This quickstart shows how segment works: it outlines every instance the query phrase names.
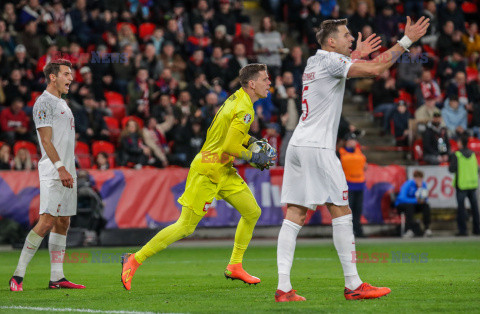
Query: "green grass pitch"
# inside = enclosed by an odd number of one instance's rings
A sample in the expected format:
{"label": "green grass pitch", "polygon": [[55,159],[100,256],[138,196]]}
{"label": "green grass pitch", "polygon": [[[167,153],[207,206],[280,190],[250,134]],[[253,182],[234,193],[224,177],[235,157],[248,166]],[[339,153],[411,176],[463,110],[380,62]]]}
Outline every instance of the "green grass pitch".
{"label": "green grass pitch", "polygon": [[[138,248],[94,248],[68,249],[67,253],[88,253],[87,263],[66,263],[64,268],[68,279],[87,286],[86,290],[47,290],[50,268],[47,250],[40,250],[30,264],[24,282],[24,292],[14,293],[8,291],[8,281],[15,268],[20,251],[0,252],[0,313],[12,313],[17,306],[59,309],[63,308],[96,310],[89,312],[114,311],[190,312],[220,313],[225,312],[359,312],[365,313],[382,312],[460,312],[469,313],[478,312],[480,307],[479,287],[480,281],[480,238],[466,240],[448,239],[444,241],[428,240],[406,242],[387,240],[367,241],[357,240],[357,250],[366,253],[371,257],[372,253],[390,254],[385,263],[357,263],[360,277],[371,284],[391,287],[392,293],[386,297],[374,300],[346,301],[343,296],[344,280],[336,252],[331,241],[300,242],[297,246],[292,273],[292,285],[308,301],[277,304],[273,300],[277,283],[276,246],[273,242],[269,244],[253,242],[247,252],[243,264],[247,271],[261,278],[262,282],[256,286],[250,286],[238,281],[225,280],[223,273],[231,251],[230,245],[205,245],[197,246],[195,241],[190,241],[187,246],[174,246],[152,257],[141,266],[134,277],[131,291],[124,290],[120,280],[120,264],[115,261],[121,252],[133,251]],[[428,255],[412,263],[412,258],[395,262],[391,252]],[[103,258],[112,263],[98,263]],[[26,313],[37,312],[33,310],[19,310]],[[104,255],[100,258],[99,251]]]}

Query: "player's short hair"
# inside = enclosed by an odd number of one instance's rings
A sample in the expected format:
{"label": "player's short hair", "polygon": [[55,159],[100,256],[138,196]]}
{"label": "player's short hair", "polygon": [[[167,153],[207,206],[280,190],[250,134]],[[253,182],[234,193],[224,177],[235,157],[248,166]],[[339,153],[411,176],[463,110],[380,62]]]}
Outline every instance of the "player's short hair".
{"label": "player's short hair", "polygon": [[50,83],[50,79],[49,74],[53,74],[57,76],[60,70],[60,66],[63,65],[72,68],[72,64],[69,60],[63,59],[58,59],[50,62],[44,67],[43,71],[46,78],[48,84]]}
{"label": "player's short hair", "polygon": [[424,173],[423,172],[419,170],[415,170],[413,173],[413,177],[416,178],[422,178],[424,177]]}
{"label": "player's short hair", "polygon": [[252,64],[249,64],[242,68],[239,72],[239,78],[241,86],[244,87],[248,86],[248,82],[251,80],[255,80],[261,71],[267,71],[267,65],[265,64],[261,64],[256,63]]}
{"label": "player's short hair", "polygon": [[338,33],[338,26],[345,25],[347,25],[348,21],[347,19],[330,19],[322,22],[319,29],[316,34],[316,38],[321,47],[322,46],[326,43],[326,42],[329,37],[331,37],[337,33]]}
{"label": "player's short hair", "polygon": [[465,132],[460,136],[459,140],[462,145],[463,149],[466,149],[468,146],[469,138],[469,134],[466,132]]}

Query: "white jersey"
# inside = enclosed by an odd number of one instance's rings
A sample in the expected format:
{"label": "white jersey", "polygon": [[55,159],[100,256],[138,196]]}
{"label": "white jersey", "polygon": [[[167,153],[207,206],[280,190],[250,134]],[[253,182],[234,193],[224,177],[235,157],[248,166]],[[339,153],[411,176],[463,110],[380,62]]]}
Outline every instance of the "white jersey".
{"label": "white jersey", "polygon": [[308,59],[306,67],[303,76],[302,111],[302,115],[291,139],[288,145],[325,148],[335,150],[339,124],[342,108],[347,74],[352,63],[350,58],[335,52],[329,52],[322,50],[318,50],[316,54]]}
{"label": "white jersey", "polygon": [[39,175],[40,181],[60,179],[58,172],[46,153],[43,146],[38,132],[38,128],[45,127],[52,127],[52,142],[57,152],[67,171],[71,174],[73,178],[76,178],[75,161],[74,151],[75,145],[75,127],[73,115],[65,100],[57,97],[45,90],[37,99],[33,108],[33,118],[37,131],[37,135],[40,144],[42,156],[38,164]]}

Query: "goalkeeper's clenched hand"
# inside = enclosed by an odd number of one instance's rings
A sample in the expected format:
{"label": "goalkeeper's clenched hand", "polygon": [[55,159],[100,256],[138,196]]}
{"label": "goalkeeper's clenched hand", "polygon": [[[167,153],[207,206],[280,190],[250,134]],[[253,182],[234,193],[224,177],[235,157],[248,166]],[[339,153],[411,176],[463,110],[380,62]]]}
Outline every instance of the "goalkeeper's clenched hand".
{"label": "goalkeeper's clenched hand", "polygon": [[277,157],[276,154],[273,156],[269,156],[265,153],[264,152],[261,152],[257,153],[252,153],[252,158],[248,161],[257,165],[258,168],[262,171],[265,169],[269,169],[269,167],[274,165],[274,161]]}

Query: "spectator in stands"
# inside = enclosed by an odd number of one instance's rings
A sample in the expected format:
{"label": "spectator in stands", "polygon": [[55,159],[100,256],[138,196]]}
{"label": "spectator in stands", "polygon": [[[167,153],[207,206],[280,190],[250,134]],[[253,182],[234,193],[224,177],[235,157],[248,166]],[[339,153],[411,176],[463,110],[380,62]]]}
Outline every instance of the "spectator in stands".
{"label": "spectator in stands", "polygon": [[396,42],[398,38],[398,34],[399,30],[398,25],[400,22],[400,18],[395,12],[393,6],[389,5],[385,5],[382,10],[381,14],[376,17],[375,24],[377,30],[381,31],[385,41],[388,44],[385,46],[389,46]]}
{"label": "spectator in stands", "polygon": [[204,51],[204,55],[208,57],[211,55],[212,45],[212,41],[210,37],[206,36],[202,24],[198,23],[194,25],[192,35],[187,38],[187,53],[190,55],[196,50],[200,49]]}
{"label": "spectator in stands", "polygon": [[127,45],[123,46],[122,53],[126,54],[125,57],[125,62],[113,63],[112,66],[112,73],[115,80],[114,80],[117,90],[124,95],[127,95],[127,86],[132,77],[134,77],[135,73],[135,65],[134,60],[133,49],[130,44],[125,44]]}
{"label": "spectator in stands", "polygon": [[58,27],[62,35],[66,36],[70,34],[73,28],[72,23],[71,17],[64,8],[61,0],[54,0],[50,9],[48,13],[48,20],[56,24]]}
{"label": "spectator in stands", "polygon": [[438,74],[441,80],[441,87],[443,88],[447,87],[451,79],[455,77],[458,72],[466,72],[466,64],[463,57],[462,53],[458,50],[454,50],[452,55],[447,56],[444,60],[439,63],[438,68]]}
{"label": "spectator in stands", "polygon": [[48,47],[54,45],[58,47],[61,49],[68,46],[68,42],[65,37],[60,35],[59,30],[57,24],[56,24],[52,22],[48,22],[46,28],[46,35],[43,36],[41,40],[42,44],[42,47],[44,51],[48,49]]}
{"label": "spectator in stands", "polygon": [[35,169],[35,167],[32,162],[30,153],[27,148],[22,148],[17,151],[17,153],[14,158],[14,165],[13,170],[31,170]]}
{"label": "spectator in stands", "polygon": [[161,73],[163,69],[164,65],[159,59],[156,54],[156,49],[153,43],[147,43],[146,45],[140,61],[140,67],[145,68],[148,70],[149,79],[153,80],[157,80]]}
{"label": "spectator in stands", "polygon": [[455,30],[454,23],[451,21],[445,21],[442,25],[441,23],[443,32],[442,31],[440,35],[438,38],[436,45],[437,51],[438,49],[439,57],[442,59],[448,55],[452,54],[454,49],[453,42],[453,34]]}
{"label": "spectator in stands", "polygon": [[227,35],[225,25],[217,25],[215,29],[212,44],[212,46],[220,47],[223,51],[223,53],[227,55],[231,54],[232,50],[231,48],[232,46],[231,42]]}
{"label": "spectator in stands", "polygon": [[458,101],[459,101],[462,106],[466,106],[469,102],[468,90],[466,84],[466,76],[465,72],[460,71],[455,74],[454,80],[448,85],[447,92],[447,97],[453,96],[457,96]]}
{"label": "spectator in stands", "polygon": [[226,30],[228,35],[233,36],[235,33],[235,26],[237,22],[237,18],[232,10],[230,0],[220,0],[220,6],[219,11],[215,12],[215,14],[213,20],[215,27],[219,26],[217,25],[222,25],[226,26]]}
{"label": "spectator in stands", "polygon": [[454,180],[453,184],[456,189],[456,195],[458,207],[457,218],[458,232],[457,236],[467,236],[467,226],[468,214],[465,207],[465,198],[468,197],[472,212],[473,234],[480,235],[480,222],[477,195],[477,191],[479,179],[478,172],[478,164],[476,156],[468,147],[468,143],[469,139],[468,134],[463,134],[458,141],[459,150],[450,156],[450,160],[449,171],[454,173]]}
{"label": "spectator in stands", "polygon": [[[366,1],[356,1],[358,6],[354,9],[355,13],[350,17],[348,23],[350,31],[351,29],[352,34],[356,35],[361,32],[364,26],[368,25],[374,28],[374,21],[373,17],[376,15],[369,13],[369,7]],[[374,6],[370,5],[370,9],[374,9]]]}
{"label": "spectator in stands", "polygon": [[182,114],[188,118],[189,118],[194,114],[197,109],[193,104],[191,95],[188,90],[184,90],[180,92],[176,105],[180,110]]}
{"label": "spectator in stands", "polygon": [[209,7],[209,4],[207,0],[199,0],[197,4],[197,7],[192,10],[192,15],[190,20],[192,26],[197,23],[201,24],[204,29],[207,30],[207,33],[211,33],[212,29],[213,17],[215,12],[214,9]]}
{"label": "spectator in stands", "polygon": [[157,91],[161,93],[161,94],[165,94],[170,96],[174,96],[178,94],[179,85],[180,83],[173,76],[172,72],[170,68],[164,68],[158,80],[156,81],[155,86],[155,91]]}
{"label": "spectator in stands", "polygon": [[172,20],[176,22],[178,29],[179,32],[184,34],[184,36],[188,36],[191,35],[192,31],[190,25],[190,18],[189,14],[186,10],[185,5],[183,1],[174,1],[173,7],[173,11],[169,14]]}
{"label": "spectator in stands", "polygon": [[121,26],[119,31],[118,34],[118,40],[120,47],[122,47],[126,45],[130,45],[131,46],[134,53],[138,53],[139,51],[139,45],[134,33],[131,27],[128,23],[126,23]]}
{"label": "spectator in stands", "polygon": [[268,65],[269,74],[272,76],[272,82],[280,73],[282,63],[280,53],[284,47],[280,33],[276,29],[276,24],[270,17],[266,16],[262,18],[260,26],[260,31],[255,34],[254,39],[254,49],[257,55],[258,62]]}
{"label": "spectator in stands", "polygon": [[436,98],[432,95],[431,95],[425,99],[425,103],[418,108],[415,112],[415,119],[417,123],[421,123],[425,124],[432,120],[434,116],[434,114],[440,114],[440,110],[435,106],[436,100]]}
{"label": "spectator in stands", "polygon": [[458,96],[452,93],[445,101],[444,106],[442,110],[442,116],[446,126],[448,130],[449,137],[453,138],[457,138],[463,134],[467,131],[467,112],[464,105],[459,103]]}
{"label": "spectator in stands", "polygon": [[210,125],[213,120],[216,111],[218,106],[220,105],[217,94],[211,91],[205,96],[205,104],[201,109],[201,116],[203,124],[203,129],[207,129]]}
{"label": "spectator in stands", "polygon": [[131,115],[135,115],[144,118],[148,117],[150,114],[150,107],[153,100],[155,96],[153,88],[153,84],[148,80],[148,70],[145,68],[138,68],[136,78],[128,84],[128,97],[129,101],[128,108],[128,113]]}
{"label": "spectator in stands", "polygon": [[445,8],[439,12],[439,15],[440,23],[444,24],[447,21],[452,21],[455,27],[455,29],[464,32],[465,30],[465,22],[464,15],[461,9],[457,7],[457,4],[455,0],[448,0]]}
{"label": "spectator in stands", "polygon": [[154,163],[154,159],[150,148],[144,144],[142,133],[136,121],[130,118],[126,124],[120,135],[119,157],[120,165],[130,167],[134,167],[135,169],[139,169],[148,164]]}
{"label": "spectator in stands", "polygon": [[91,94],[87,94],[83,99],[83,106],[75,110],[74,109],[74,114],[76,125],[75,130],[78,137],[77,140],[90,144],[92,140],[102,140],[107,141],[109,140],[110,132],[103,118],[104,116],[98,108],[98,103]]}
{"label": "spectator in stands", "polygon": [[285,134],[282,140],[282,144],[278,152],[279,158],[279,164],[283,166],[285,161],[286,151],[290,140],[296,127],[299,122],[299,118],[301,115],[301,98],[296,91],[295,86],[285,86],[285,93],[280,96],[280,118],[282,125],[285,130]]}
{"label": "spectator in stands", "polygon": [[7,26],[5,21],[0,19],[0,46],[5,49],[5,52],[7,56],[9,56],[13,55],[15,47],[15,42],[14,38],[7,29]]}
{"label": "spectator in stands", "polygon": [[79,88],[77,98],[77,102],[81,102],[83,97],[88,94],[92,94],[96,101],[100,101],[105,100],[104,93],[102,86],[100,81],[94,81],[93,76],[92,70],[87,66],[83,66],[79,71],[82,77],[83,82],[79,84]]}
{"label": "spectator in stands", "polygon": [[198,49],[194,52],[192,56],[188,61],[185,75],[185,79],[188,81],[193,81],[196,73],[200,72],[201,73],[206,73],[207,69],[207,62],[205,62],[204,54],[203,50]]}
{"label": "spectator in stands", "polygon": [[291,50],[290,54],[286,56],[285,60],[283,61],[282,68],[282,73],[288,71],[293,74],[293,83],[297,91],[301,91],[303,82],[302,79],[303,72],[305,68],[306,62],[303,58],[303,52],[300,46],[294,46]]}
{"label": "spectator in stands", "polygon": [[426,44],[435,49],[438,38],[438,32],[439,24],[436,4],[434,0],[430,0],[426,2],[425,9],[423,12],[423,15],[430,19],[430,25],[425,36],[421,38],[421,43]]}
{"label": "spectator in stands", "polygon": [[228,67],[228,63],[229,59],[223,55],[223,51],[220,47],[216,46],[213,49],[212,55],[209,60],[207,68],[207,73],[206,73],[208,81],[213,81],[213,79],[220,79],[223,81],[225,80],[226,74]]}
{"label": "spectator in stands", "polygon": [[204,73],[199,72],[195,74],[195,76],[194,81],[190,83],[187,89],[190,94],[192,100],[195,107],[200,107],[204,105],[204,99],[207,94],[208,94],[210,87]]}
{"label": "spectator in stands", "polygon": [[153,44],[155,48],[155,55],[160,55],[164,46],[165,42],[164,33],[164,29],[160,27],[157,27],[151,36],[145,38],[146,41]]}
{"label": "spectator in stands", "polygon": [[192,135],[190,139],[190,152],[187,163],[191,163],[195,157],[200,151],[204,143],[205,139],[205,135],[202,126],[202,120],[200,119],[195,119],[191,122],[192,134]]}
{"label": "spectator in stands", "polygon": [[190,144],[190,140],[192,136],[192,130],[188,115],[180,113],[181,114],[176,115],[174,127],[170,131],[167,137],[173,141],[173,146],[170,160],[170,164],[186,167],[189,165],[189,158],[191,149]]}
{"label": "spectator in stands", "polygon": [[174,122],[174,118],[172,114],[166,115],[166,120],[162,123],[158,123],[156,117],[150,117],[147,122],[143,130],[143,137],[145,144],[152,150],[153,154],[160,162],[162,167],[167,167],[169,163],[167,157],[169,150],[168,145],[165,134],[173,127]]}
{"label": "spectator in stands", "polygon": [[430,207],[428,203],[428,191],[426,182],[423,179],[424,175],[422,171],[416,169],[413,174],[413,179],[407,180],[402,186],[395,202],[395,206],[400,212],[404,212],[406,219],[405,227],[406,233],[402,236],[405,238],[411,238],[415,235],[413,231],[414,225],[414,214],[418,212],[422,212],[423,216],[424,230],[424,236],[432,236],[432,232],[430,229],[430,224],[431,218]]}
{"label": "spectator in stands", "polygon": [[29,131],[29,119],[26,114],[22,109],[24,105],[23,101],[19,98],[15,98],[11,103],[10,107],[4,109],[0,114],[1,138],[5,141],[10,145],[13,146],[16,141],[21,140],[32,140]]}
{"label": "spectator in stands", "polygon": [[35,77],[34,76],[35,66],[31,62],[29,58],[27,58],[26,50],[25,46],[20,44],[16,46],[14,51],[15,53],[14,57],[11,60],[8,67],[12,70],[15,69],[19,69],[21,73],[22,78],[33,81]]}
{"label": "spectator in stands", "polygon": [[[276,150],[278,155],[278,153],[281,148],[282,139],[280,133],[281,132],[280,127],[277,123],[271,122],[267,124],[267,128],[266,128],[264,137],[271,146]],[[275,165],[278,165],[278,157],[274,162]]]}
{"label": "spectator in stands", "polygon": [[12,168],[11,154],[10,147],[8,144],[4,144],[0,146],[0,170],[11,170]]}
{"label": "spectator in stands", "polygon": [[106,170],[110,169],[110,165],[108,159],[108,154],[104,152],[99,152],[95,158],[95,164],[93,168],[95,169],[102,170]]}
{"label": "spectator in stands", "polygon": [[186,67],[186,63],[179,54],[175,54],[175,48],[172,42],[166,41],[162,47],[162,53],[160,59],[164,67],[164,68],[168,68],[171,72],[171,76],[178,81],[182,81],[185,79],[184,74]]}
{"label": "spectator in stands", "polygon": [[377,80],[373,83],[372,89],[372,93],[373,113],[381,113],[383,116],[383,126],[384,132],[388,132],[390,128],[390,122],[391,116],[396,107],[395,100],[398,96],[398,91],[396,87],[395,79],[391,76],[389,71],[384,71]]}
{"label": "spectator in stands", "polygon": [[252,35],[251,34],[253,33],[253,29],[252,25],[247,23],[242,23],[241,26],[240,35],[236,36],[233,38],[231,46],[234,47],[237,43],[241,43],[245,46],[246,56],[250,63],[251,62],[255,62],[256,58],[256,56],[254,50],[254,39]]}
{"label": "spectator in stands", "polygon": [[366,186],[365,171],[367,167],[366,157],[362,152],[357,141],[357,136],[353,133],[348,133],[345,139],[345,146],[339,149],[339,157],[344,171],[348,186],[348,195],[349,205],[352,211],[353,221],[353,229],[356,237],[364,237],[362,227],[360,222],[363,209],[363,200],[364,190]]}
{"label": "spectator in stands", "polygon": [[174,43],[175,46],[179,53],[182,53],[184,49],[183,47],[185,40],[185,33],[184,31],[180,31],[179,26],[179,22],[178,24],[176,19],[172,19],[168,20],[166,29],[165,34],[165,40]]}
{"label": "spectator in stands", "polygon": [[393,130],[396,141],[396,146],[408,146],[409,124],[409,120],[411,119],[411,115],[407,108],[407,107],[404,101],[399,101],[396,107],[396,110],[393,111],[391,118],[393,125]]}
{"label": "spectator in stands", "polygon": [[320,26],[325,19],[321,12],[321,5],[319,1],[313,1],[310,5],[308,12],[308,14],[304,20],[304,23],[302,32],[306,32],[307,43],[310,49],[316,49],[318,46],[318,42],[316,38],[316,31]]}
{"label": "spectator in stands", "polygon": [[77,0],[74,7],[69,13],[72,24],[72,32],[73,38],[78,41],[84,46],[87,46],[90,42],[91,27],[88,24],[88,20],[87,1],[83,0]]}
{"label": "spectator in stands", "polygon": [[466,33],[462,35],[462,40],[466,47],[465,55],[469,60],[469,65],[475,67],[479,60],[480,48],[480,36],[478,33],[478,25],[475,21],[469,25]]}
{"label": "spectator in stands", "polygon": [[214,79],[212,83],[212,87],[210,91],[216,94],[218,98],[218,103],[222,103],[228,98],[228,94],[223,87],[224,83],[225,84],[223,80],[218,79]]}
{"label": "spectator in stands", "polygon": [[34,59],[37,60],[43,53],[41,41],[41,37],[38,32],[37,27],[37,22],[33,20],[27,23],[23,32],[20,33],[17,38],[17,43],[21,44],[25,46],[29,56]]}
{"label": "spectator in stands", "polygon": [[432,96],[436,98],[436,104],[442,101],[441,91],[439,86],[437,82],[432,78],[432,74],[430,70],[424,69],[422,73],[421,80],[419,84],[417,85],[415,93],[416,100],[418,104],[423,104],[427,98],[431,98]]}
{"label": "spectator in stands", "polygon": [[228,86],[230,90],[234,90],[240,86],[238,75],[240,69],[248,64],[248,60],[246,57],[245,46],[241,43],[237,43],[233,49],[233,57],[229,60],[228,67],[227,78]]}
{"label": "spectator in stands", "polygon": [[472,115],[471,127],[476,137],[480,139],[480,71],[477,75],[477,79],[470,82],[467,86],[469,99],[469,103],[466,108]]}
{"label": "spectator in stands", "polygon": [[421,55],[422,51],[422,47],[418,45],[413,45],[410,49],[409,58],[402,58],[398,65],[397,72],[397,88],[400,89],[405,88],[410,94],[414,94],[416,86],[420,83],[420,78],[422,74],[422,60]]}
{"label": "spectator in stands", "polygon": [[450,152],[450,144],[447,129],[441,125],[442,121],[441,113],[434,113],[432,121],[427,124],[427,128],[423,134],[423,150],[424,154],[423,159],[427,164],[436,165],[448,162],[448,155]]}
{"label": "spectator in stands", "polygon": [[8,104],[12,103],[14,99],[19,98],[26,104],[30,99],[30,89],[26,79],[22,79],[21,71],[18,69],[13,69],[10,74],[10,79],[4,89],[5,96],[6,100],[7,105]]}

